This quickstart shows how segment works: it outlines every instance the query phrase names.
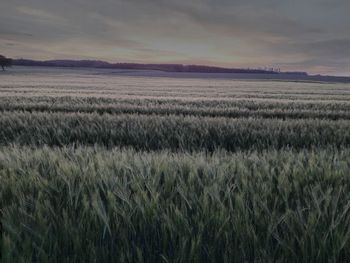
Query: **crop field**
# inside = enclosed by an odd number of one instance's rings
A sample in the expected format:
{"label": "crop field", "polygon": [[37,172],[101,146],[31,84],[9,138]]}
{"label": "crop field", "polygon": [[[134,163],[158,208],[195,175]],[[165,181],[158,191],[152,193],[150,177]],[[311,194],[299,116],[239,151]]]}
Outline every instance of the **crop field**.
{"label": "crop field", "polygon": [[30,73],[14,69],[0,75],[0,214],[1,218],[0,262],[243,262],[346,262],[350,257],[350,84],[220,79],[173,78],[136,76],[81,69],[43,70]]}

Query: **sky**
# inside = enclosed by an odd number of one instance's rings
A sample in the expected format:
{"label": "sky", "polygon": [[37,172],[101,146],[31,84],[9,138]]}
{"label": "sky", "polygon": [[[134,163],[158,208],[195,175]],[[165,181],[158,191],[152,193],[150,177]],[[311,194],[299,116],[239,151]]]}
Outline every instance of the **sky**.
{"label": "sky", "polygon": [[0,0],[0,54],[15,58],[27,58],[44,60],[51,59],[94,59],[112,62],[165,63],[200,64],[228,67],[251,68],[270,67],[293,71],[306,71],[312,74],[350,75],[350,0]]}

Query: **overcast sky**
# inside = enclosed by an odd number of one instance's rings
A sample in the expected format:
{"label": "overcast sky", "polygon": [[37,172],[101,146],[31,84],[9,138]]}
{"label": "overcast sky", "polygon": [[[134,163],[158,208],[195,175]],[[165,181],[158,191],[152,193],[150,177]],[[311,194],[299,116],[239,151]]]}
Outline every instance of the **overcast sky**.
{"label": "overcast sky", "polygon": [[316,73],[339,75],[350,75],[350,0],[130,0],[0,0],[0,54],[16,58],[51,59],[99,59],[116,62],[176,63],[191,64],[205,64],[229,67],[278,67],[284,70],[300,70]]}

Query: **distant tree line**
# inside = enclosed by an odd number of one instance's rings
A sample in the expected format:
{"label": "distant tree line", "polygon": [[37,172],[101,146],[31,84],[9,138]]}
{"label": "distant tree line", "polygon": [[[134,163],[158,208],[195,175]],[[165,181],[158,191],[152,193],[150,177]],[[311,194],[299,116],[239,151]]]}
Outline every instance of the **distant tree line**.
{"label": "distant tree line", "polygon": [[0,56],[0,65],[3,71],[4,71],[6,67],[11,67],[13,62],[14,61],[10,58],[6,58],[5,56],[1,55]]}
{"label": "distant tree line", "polygon": [[[24,59],[18,59],[14,61],[14,65],[29,66],[35,66],[58,67],[77,67],[98,68],[121,69],[146,70],[156,70],[168,72],[180,72],[203,73],[243,73],[266,74],[272,74],[287,73],[285,72],[280,72],[280,70],[272,69],[262,69],[228,68],[210,66],[200,65],[193,65],[171,64],[150,64],[128,63],[111,63],[103,61],[95,60],[58,60],[40,61]],[[304,72],[298,72],[298,74],[303,74],[308,75]]]}

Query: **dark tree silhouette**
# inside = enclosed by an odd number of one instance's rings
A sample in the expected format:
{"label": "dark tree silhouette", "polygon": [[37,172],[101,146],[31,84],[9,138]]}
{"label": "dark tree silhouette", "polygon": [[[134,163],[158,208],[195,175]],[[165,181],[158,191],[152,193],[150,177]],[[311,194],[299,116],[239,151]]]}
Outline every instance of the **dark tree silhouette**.
{"label": "dark tree silhouette", "polygon": [[1,65],[3,72],[5,69],[5,67],[11,67],[12,63],[12,59],[8,58],[7,58],[4,56],[0,55],[0,67]]}

